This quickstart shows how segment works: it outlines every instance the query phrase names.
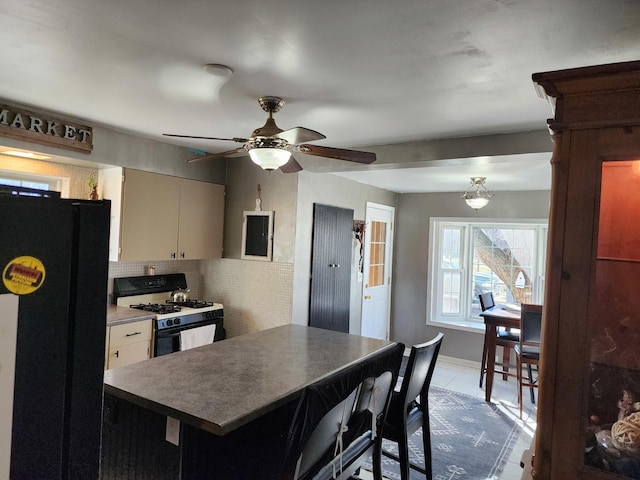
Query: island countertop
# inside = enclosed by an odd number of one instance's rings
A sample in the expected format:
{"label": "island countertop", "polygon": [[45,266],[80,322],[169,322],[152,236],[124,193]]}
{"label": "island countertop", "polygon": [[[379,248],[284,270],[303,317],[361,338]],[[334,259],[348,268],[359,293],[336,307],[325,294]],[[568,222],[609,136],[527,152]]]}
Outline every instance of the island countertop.
{"label": "island countertop", "polygon": [[229,339],[202,347],[159,357],[105,372],[105,393],[164,415],[170,416],[216,435],[224,435],[278,407],[300,395],[304,387],[396,343],[310,327],[290,324]]}

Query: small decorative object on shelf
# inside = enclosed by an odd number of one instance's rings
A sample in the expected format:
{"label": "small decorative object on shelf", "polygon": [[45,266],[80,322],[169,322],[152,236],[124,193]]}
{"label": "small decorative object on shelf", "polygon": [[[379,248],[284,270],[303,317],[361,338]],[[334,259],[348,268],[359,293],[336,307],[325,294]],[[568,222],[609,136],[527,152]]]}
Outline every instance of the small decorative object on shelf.
{"label": "small decorative object on shelf", "polygon": [[89,195],[89,199],[94,200],[98,200],[99,198],[97,191],[97,180],[96,173],[94,170],[89,176],[87,181],[90,192]]}

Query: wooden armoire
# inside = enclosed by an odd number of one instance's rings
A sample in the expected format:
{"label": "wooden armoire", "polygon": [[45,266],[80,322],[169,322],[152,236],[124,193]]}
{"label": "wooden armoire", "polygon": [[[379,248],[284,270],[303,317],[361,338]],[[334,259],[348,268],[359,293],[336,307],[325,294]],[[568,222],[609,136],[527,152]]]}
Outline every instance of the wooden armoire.
{"label": "wooden armoire", "polygon": [[540,376],[540,393],[537,428],[533,453],[533,479],[597,479],[640,478],[640,411],[640,362],[640,61],[629,62],[534,74],[532,79],[554,107],[554,117],[548,121],[554,142],[552,182]]}

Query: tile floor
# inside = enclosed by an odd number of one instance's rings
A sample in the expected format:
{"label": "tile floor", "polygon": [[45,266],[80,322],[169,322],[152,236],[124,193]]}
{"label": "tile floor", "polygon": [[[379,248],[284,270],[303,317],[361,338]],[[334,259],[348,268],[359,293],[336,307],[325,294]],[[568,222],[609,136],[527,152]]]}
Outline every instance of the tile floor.
{"label": "tile floor", "polygon": [[[522,433],[501,475],[498,480],[519,480],[523,473],[520,462],[523,451],[530,447],[536,426],[536,407],[530,401],[529,392],[524,392],[523,419],[519,420],[519,408],[517,398],[517,385],[515,377],[508,377],[508,381],[503,381],[501,375],[495,374],[492,395],[492,401],[502,406],[514,419],[522,424]],[[478,388],[479,376],[479,363],[470,362],[449,357],[440,356],[432,380],[432,384],[437,386],[469,395],[484,398],[484,388]],[[363,480],[369,480],[373,478],[369,472],[361,471],[360,476]]]}

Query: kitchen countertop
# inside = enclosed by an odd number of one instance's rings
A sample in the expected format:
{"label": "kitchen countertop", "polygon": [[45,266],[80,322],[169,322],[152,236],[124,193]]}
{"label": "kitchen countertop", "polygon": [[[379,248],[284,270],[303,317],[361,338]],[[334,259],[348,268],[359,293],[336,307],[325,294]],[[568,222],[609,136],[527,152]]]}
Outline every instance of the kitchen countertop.
{"label": "kitchen countertop", "polygon": [[108,304],[107,307],[107,315],[106,326],[109,327],[120,324],[144,320],[153,319],[156,315],[146,311]]}
{"label": "kitchen countertop", "polygon": [[105,393],[112,395],[161,414],[170,416],[216,435],[224,435],[299,396],[306,386],[366,357],[396,343],[310,327],[290,324],[229,339],[194,349],[158,357],[105,372]]}

